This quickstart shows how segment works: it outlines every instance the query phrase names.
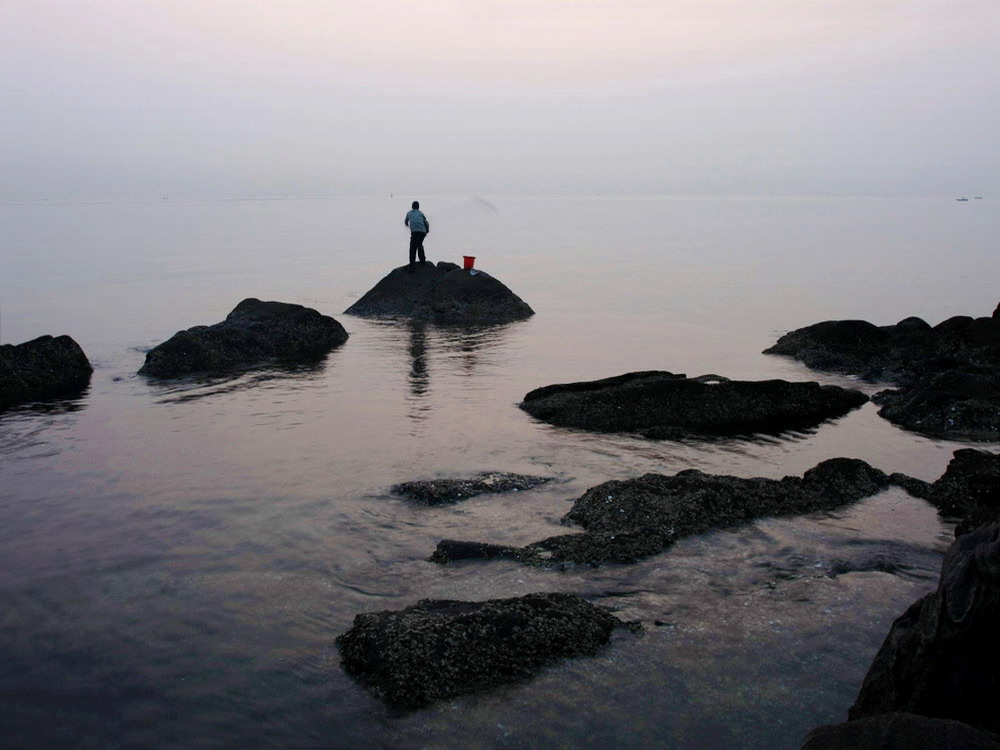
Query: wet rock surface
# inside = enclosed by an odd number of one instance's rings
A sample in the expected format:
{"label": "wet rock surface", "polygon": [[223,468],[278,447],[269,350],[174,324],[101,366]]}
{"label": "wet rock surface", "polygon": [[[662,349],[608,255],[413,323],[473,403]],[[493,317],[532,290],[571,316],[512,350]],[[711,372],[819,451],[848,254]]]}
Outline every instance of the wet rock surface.
{"label": "wet rock surface", "polygon": [[392,487],[392,492],[419,503],[427,505],[437,505],[455,502],[481,494],[515,492],[529,489],[549,481],[547,477],[530,476],[501,472],[483,472],[467,478],[441,479],[405,482]]}
{"label": "wet rock surface", "polygon": [[1000,441],[1000,317],[995,313],[989,318],[953,317],[933,327],[917,317],[906,318],[895,325],[879,327],[865,321],[849,320],[823,322],[792,331],[782,337],[764,353],[790,356],[813,368],[857,375],[868,381],[894,381],[899,388],[879,393],[874,400],[882,406],[880,414],[896,424],[935,436],[979,440]]}
{"label": "wet rock surface", "polygon": [[836,508],[875,494],[894,483],[888,475],[858,459],[838,458],[822,462],[799,477],[788,476],[780,480],[711,475],[690,469],[671,476],[650,473],[636,479],[610,481],[593,487],[576,500],[562,522],[580,525],[586,532],[554,536],[523,547],[443,540],[430,558],[432,562],[447,563],[461,560],[502,558],[518,560],[529,565],[561,567],[572,564],[632,563],[665,550],[681,537],[754,520],[762,517],[798,514]]}
{"label": "wet rock surface", "polygon": [[0,410],[28,401],[53,397],[77,395],[88,385],[93,369],[83,350],[71,337],[64,335],[56,337],[46,335],[18,345],[0,345]]}
{"label": "wet rock surface", "polygon": [[990,524],[958,537],[946,554],[937,590],[917,601],[897,619],[871,666],[849,715],[850,720],[901,712],[961,722],[977,729],[995,733],[1000,732],[1000,679],[1000,640],[995,636],[1000,630],[1000,525]]}
{"label": "wet rock surface", "polygon": [[348,337],[346,330],[333,318],[301,305],[249,298],[239,303],[224,321],[210,326],[196,326],[178,333],[148,352],[139,374],[160,377],[172,377],[195,373],[216,373],[265,363],[302,361],[321,357],[331,349],[344,343]]}
{"label": "wet rock surface", "polygon": [[541,593],[514,598],[475,602],[444,600],[424,600],[402,610],[358,614],[351,629],[337,638],[344,669],[390,705],[405,709],[417,709],[435,701],[528,679],[547,664],[570,657],[595,654],[609,639],[614,628],[625,625],[606,610],[571,594]]}
{"label": "wet rock surface", "polygon": [[827,419],[840,416],[868,401],[868,397],[857,391],[809,382],[792,383],[781,380],[753,381],[733,381],[714,375],[692,378],[664,371],[645,371],[593,381],[552,385],[536,389],[526,394],[520,407],[536,418],[560,426],[602,432],[626,432],[652,439],[677,439],[708,436],[779,432],[812,427]]}
{"label": "wet rock surface", "polygon": [[422,319],[444,324],[489,324],[510,322],[527,318],[535,313],[530,306],[496,278],[480,270],[468,271],[448,262],[428,263],[417,263],[411,273],[407,265],[394,269],[356,302],[345,310],[345,314],[367,317],[401,317]]}

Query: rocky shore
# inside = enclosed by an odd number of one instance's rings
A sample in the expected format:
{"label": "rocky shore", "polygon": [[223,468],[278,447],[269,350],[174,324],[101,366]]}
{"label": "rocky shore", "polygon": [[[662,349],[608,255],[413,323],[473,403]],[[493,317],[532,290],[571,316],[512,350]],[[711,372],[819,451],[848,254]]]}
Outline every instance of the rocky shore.
{"label": "rocky shore", "polygon": [[861,748],[916,747],[1000,748],[1000,680],[1000,644],[996,638],[1000,625],[1000,455],[974,450],[957,450],[945,474],[926,488],[926,497],[945,514],[963,519],[956,529],[957,538],[946,554],[937,589],[914,603],[895,622],[868,671],[846,723],[815,729],[807,738],[804,748],[818,750],[848,747]]}
{"label": "rocky shore", "polygon": [[321,356],[347,340],[348,335],[343,326],[331,317],[300,305],[249,298],[239,303],[224,321],[210,326],[198,326],[179,332],[147,353],[139,374],[158,377],[173,377],[196,373],[217,373],[266,363],[297,361]]}
{"label": "rocky shore", "polygon": [[920,318],[909,317],[894,325],[879,327],[865,321],[854,320],[826,321],[789,332],[763,353],[790,356],[815,369],[853,374],[872,382],[893,382],[897,388],[880,392],[874,399],[881,406],[880,415],[901,426],[934,436],[955,439],[1000,441],[1000,308],[990,317],[955,316],[933,327]]}
{"label": "rocky shore", "polygon": [[625,432],[652,439],[678,439],[719,435],[770,433],[813,427],[823,421],[844,414],[868,401],[868,397],[858,391],[810,382],[791,383],[783,380],[751,381],[734,381],[713,374],[694,378],[664,371],[647,371],[630,373],[600,380],[552,385],[533,390],[524,396],[520,408],[538,419],[560,426],[603,432]]}
{"label": "rocky shore", "polygon": [[356,302],[345,310],[345,314],[367,317],[397,317],[427,320],[442,324],[471,324],[484,325],[506,323],[527,318],[534,314],[532,308],[497,279],[481,270],[467,270],[448,262],[429,263],[417,263],[412,271],[405,266],[394,269]]}
{"label": "rocky shore", "polygon": [[55,337],[46,335],[18,345],[0,345],[0,410],[23,402],[56,397],[78,395],[89,383],[93,369],[87,357],[77,342],[65,335]]}

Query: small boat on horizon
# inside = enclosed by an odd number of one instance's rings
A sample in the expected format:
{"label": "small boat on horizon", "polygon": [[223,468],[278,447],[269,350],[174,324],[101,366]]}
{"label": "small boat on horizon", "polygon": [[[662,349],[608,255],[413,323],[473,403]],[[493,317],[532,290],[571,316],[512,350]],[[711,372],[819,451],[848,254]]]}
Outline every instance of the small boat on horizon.
{"label": "small boat on horizon", "polygon": [[962,197],[955,199],[960,202],[968,202],[969,199],[966,197]]}

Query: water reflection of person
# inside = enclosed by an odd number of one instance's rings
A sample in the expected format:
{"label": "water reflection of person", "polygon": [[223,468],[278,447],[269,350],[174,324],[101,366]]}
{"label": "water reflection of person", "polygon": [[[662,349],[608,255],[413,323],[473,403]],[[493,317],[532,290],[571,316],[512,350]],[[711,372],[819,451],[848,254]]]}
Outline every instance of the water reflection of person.
{"label": "water reflection of person", "polygon": [[411,321],[409,335],[409,353],[411,359],[409,377],[410,393],[417,398],[425,396],[429,389],[429,376],[426,357],[427,353],[427,324],[422,321]]}

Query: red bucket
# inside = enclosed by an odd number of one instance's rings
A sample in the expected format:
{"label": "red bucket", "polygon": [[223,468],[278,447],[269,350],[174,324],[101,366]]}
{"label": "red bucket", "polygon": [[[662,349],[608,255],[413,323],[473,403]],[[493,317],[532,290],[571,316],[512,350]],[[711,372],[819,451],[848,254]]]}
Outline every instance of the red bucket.
{"label": "red bucket", "polygon": [[475,260],[475,256],[469,256],[465,255],[467,256],[463,256],[463,267],[465,270],[469,270],[473,269]]}

